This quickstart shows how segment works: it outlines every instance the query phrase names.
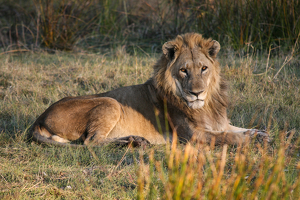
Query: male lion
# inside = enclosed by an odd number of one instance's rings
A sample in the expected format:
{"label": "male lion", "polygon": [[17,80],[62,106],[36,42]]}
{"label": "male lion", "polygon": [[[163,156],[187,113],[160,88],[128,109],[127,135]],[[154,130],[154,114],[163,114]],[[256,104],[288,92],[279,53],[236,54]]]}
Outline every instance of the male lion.
{"label": "male lion", "polygon": [[[107,142],[119,140],[145,139],[152,144],[160,144],[165,143],[168,137],[168,130],[172,133],[177,135],[179,139],[187,141],[192,138],[197,142],[210,142],[214,138],[215,143],[239,144],[244,143],[248,136],[258,135],[268,139],[268,134],[258,131],[231,126],[226,112],[227,102],[226,86],[220,75],[220,68],[216,58],[221,46],[217,41],[203,38],[201,34],[189,33],[183,35],[179,35],[173,40],[165,43],[162,48],[163,54],[154,66],[153,76],[143,84],[125,87],[104,93],[89,96],[67,97],[51,105],[36,121],[32,127],[33,137],[36,141],[61,145],[79,139],[83,140],[85,145],[97,145]],[[166,115],[168,122],[164,123]]]}

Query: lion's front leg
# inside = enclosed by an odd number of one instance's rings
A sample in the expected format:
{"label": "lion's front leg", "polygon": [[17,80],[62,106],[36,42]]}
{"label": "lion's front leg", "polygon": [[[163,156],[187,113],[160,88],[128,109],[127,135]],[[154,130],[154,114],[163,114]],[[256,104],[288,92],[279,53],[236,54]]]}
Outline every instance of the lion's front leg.
{"label": "lion's front leg", "polygon": [[256,138],[260,143],[261,141],[261,143],[265,141],[267,142],[271,142],[271,140],[268,133],[266,131],[262,130],[253,129],[249,129],[245,132],[243,133],[250,136],[250,138]]}
{"label": "lion's front leg", "polygon": [[[237,127],[230,125],[228,125],[227,132],[232,134],[230,134],[228,135],[229,139],[228,137],[229,141],[233,135],[233,137],[234,138],[238,138],[238,143],[244,143],[248,140],[252,138],[256,138],[259,142],[263,142],[265,141],[270,142],[270,139],[269,134],[262,130],[252,129],[248,129]],[[234,135],[238,135],[238,137],[235,137]]]}
{"label": "lion's front leg", "polygon": [[213,142],[216,144],[243,144],[248,141],[252,138],[256,137],[260,142],[266,141],[269,142],[270,140],[269,136],[266,132],[257,130],[255,129],[246,129],[237,127],[230,125],[229,124],[227,129],[223,131],[215,131],[204,129],[206,130],[198,130],[196,134],[194,134],[193,139],[198,142],[203,143],[209,143]]}

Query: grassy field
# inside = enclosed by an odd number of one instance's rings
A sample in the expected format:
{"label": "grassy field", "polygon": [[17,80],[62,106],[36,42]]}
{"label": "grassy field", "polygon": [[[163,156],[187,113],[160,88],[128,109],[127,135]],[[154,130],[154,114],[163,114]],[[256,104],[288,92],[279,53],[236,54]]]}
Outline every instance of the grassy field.
{"label": "grassy field", "polygon": [[0,54],[0,199],[7,199],[165,199],[300,199],[300,152],[299,148],[300,118],[300,66],[299,57],[295,56],[286,64],[290,57],[279,51],[268,53],[237,54],[230,50],[223,49],[219,59],[222,66],[222,72],[230,87],[230,104],[228,113],[233,125],[249,128],[267,129],[273,141],[268,145],[251,142],[243,148],[227,146],[215,147],[177,144],[134,149],[109,146],[90,149],[65,148],[39,145],[33,142],[26,142],[27,130],[37,117],[50,105],[63,97],[98,93],[129,85],[142,83],[150,77],[153,65],[159,55],[142,53],[135,55],[127,54],[123,47],[103,54],[73,53],[59,52],[48,54],[44,52],[34,53]]}

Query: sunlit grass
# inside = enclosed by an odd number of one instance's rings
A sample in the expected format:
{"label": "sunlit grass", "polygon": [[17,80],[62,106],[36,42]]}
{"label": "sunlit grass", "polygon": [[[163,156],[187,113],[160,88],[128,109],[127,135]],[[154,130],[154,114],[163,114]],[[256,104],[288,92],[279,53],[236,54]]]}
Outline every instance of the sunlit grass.
{"label": "sunlit grass", "polygon": [[[140,177],[143,177],[139,183],[139,194],[138,199],[154,199],[158,198],[167,199],[255,199],[298,199],[300,194],[300,164],[299,159],[292,159],[293,156],[286,156],[289,152],[290,140],[284,141],[285,134],[281,133],[281,142],[279,147],[271,147],[266,144],[256,144],[249,142],[249,144],[242,147],[230,148],[226,145],[216,148],[212,146],[186,144],[185,147],[179,146],[177,148],[176,137],[173,139],[176,141],[171,144],[171,150],[168,145],[165,152],[165,161],[155,158],[156,153],[153,149],[150,153],[150,159],[149,164],[151,170],[147,173],[140,173]],[[145,167],[142,165],[140,171]],[[299,143],[299,138],[296,143]]]}
{"label": "sunlit grass", "polygon": [[40,145],[26,141],[26,131],[37,117],[51,104],[64,97],[98,93],[129,85],[144,83],[151,75],[152,67],[158,56],[143,54],[137,57],[127,54],[123,47],[104,55],[56,52],[55,54],[39,53],[26,53],[18,55],[0,55],[0,199],[52,199],[56,198],[79,199],[115,199],[153,198],[168,199],[227,199],[274,199],[291,198],[296,199],[300,197],[299,180],[299,164],[300,94],[299,90],[300,80],[299,63],[296,57],[282,69],[276,78],[274,77],[286,59],[278,55],[267,59],[268,55],[258,56],[254,55],[238,56],[225,51],[220,56],[223,76],[228,80],[230,105],[228,111],[232,124],[237,126],[266,129],[274,141],[268,145],[252,143],[242,148],[229,146],[216,147],[187,145],[174,143],[169,146],[154,146],[143,149],[121,149],[111,146],[89,149],[60,148]]}

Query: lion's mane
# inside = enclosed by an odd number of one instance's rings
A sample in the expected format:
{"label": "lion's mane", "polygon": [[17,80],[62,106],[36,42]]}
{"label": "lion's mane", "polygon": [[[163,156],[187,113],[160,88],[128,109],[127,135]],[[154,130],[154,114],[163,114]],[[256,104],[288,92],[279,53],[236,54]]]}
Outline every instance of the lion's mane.
{"label": "lion's mane", "polygon": [[213,75],[207,90],[207,97],[205,100],[205,105],[201,108],[197,109],[193,109],[189,108],[182,98],[176,95],[176,90],[175,81],[172,76],[173,70],[175,70],[173,66],[168,64],[170,62],[167,55],[163,54],[154,66],[154,70],[152,78],[159,95],[162,98],[166,98],[167,102],[175,106],[181,110],[185,113],[192,119],[194,115],[193,112],[201,112],[203,117],[208,118],[216,122],[215,126],[221,125],[227,118],[226,109],[228,105],[227,94],[227,85],[224,79],[220,75],[220,68],[219,63],[216,59],[216,56],[210,56],[210,48],[213,44],[213,40],[210,38],[205,40],[200,34],[190,33],[188,34],[180,35],[174,40],[170,42],[174,44],[176,53],[181,54],[181,50],[183,46],[187,47],[191,49],[196,45],[200,47],[202,52],[214,63]]}

